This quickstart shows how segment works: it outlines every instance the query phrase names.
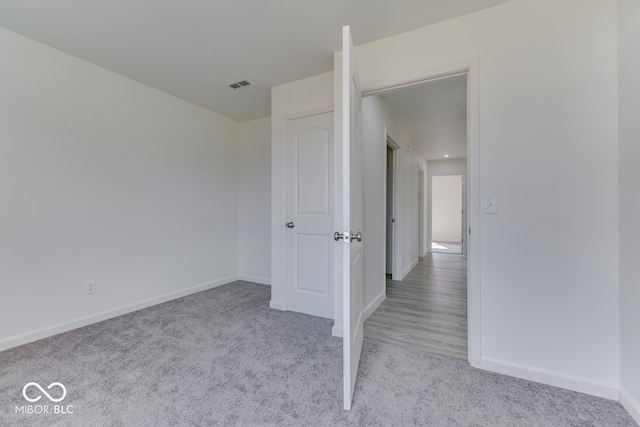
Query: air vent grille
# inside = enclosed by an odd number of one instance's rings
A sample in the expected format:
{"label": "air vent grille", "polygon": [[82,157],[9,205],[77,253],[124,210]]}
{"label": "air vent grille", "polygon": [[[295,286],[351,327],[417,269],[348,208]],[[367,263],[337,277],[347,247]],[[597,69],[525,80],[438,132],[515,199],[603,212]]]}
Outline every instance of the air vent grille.
{"label": "air vent grille", "polygon": [[227,85],[231,88],[235,90],[236,90],[250,86],[251,86],[251,83],[250,82],[246,80],[242,80],[242,81],[237,82]]}

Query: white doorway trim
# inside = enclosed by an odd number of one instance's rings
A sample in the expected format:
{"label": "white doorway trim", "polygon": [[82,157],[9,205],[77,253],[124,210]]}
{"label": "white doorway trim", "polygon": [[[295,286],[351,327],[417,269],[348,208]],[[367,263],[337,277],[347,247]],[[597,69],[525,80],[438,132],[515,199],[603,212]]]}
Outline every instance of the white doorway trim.
{"label": "white doorway trim", "polygon": [[430,189],[428,199],[428,224],[429,244],[430,252],[434,252],[432,246],[434,242],[453,242],[456,240],[440,239],[434,239],[433,236],[435,212],[439,210],[435,206],[439,204],[434,201],[435,188],[439,188],[442,192],[442,188],[437,185],[437,178],[456,177],[460,177],[460,182],[459,195],[462,200],[460,200],[460,207],[461,211],[458,211],[460,215],[459,219],[458,228],[460,231],[461,242],[460,240],[461,255],[466,255],[462,249],[465,235],[466,223],[465,219],[466,213],[466,196],[464,192],[466,176],[466,173],[436,173],[438,174],[429,175],[429,187]]}
{"label": "white doorway trim", "polygon": [[402,213],[400,208],[401,194],[400,163],[400,158],[399,151],[401,148],[390,136],[385,125],[386,143],[393,151],[393,164],[392,169],[393,173],[392,182],[393,186],[392,193],[393,197],[392,204],[393,218],[392,245],[392,280],[397,281],[402,281],[401,260],[402,260],[401,247],[401,235]]}
{"label": "white doorway trim", "polygon": [[[462,244],[462,254],[467,255],[467,239],[466,237],[468,233],[467,221],[468,209],[467,205],[468,203],[466,188],[467,188],[467,172],[468,168],[465,165],[465,168],[450,173],[433,173],[432,169],[428,168],[427,186],[430,190],[426,200],[427,205],[426,208],[427,212],[426,217],[426,241],[427,239],[428,252],[432,252],[433,234],[433,193],[433,178],[439,176],[462,175],[462,197],[463,199],[462,208],[464,212],[461,223],[463,241]],[[465,157],[465,164],[467,160]]]}
{"label": "white doorway trim", "polygon": [[423,258],[426,253],[424,245],[425,237],[425,202],[424,193],[425,172],[420,164],[418,166],[418,254],[419,258]]}
{"label": "white doorway trim", "polygon": [[388,92],[413,85],[459,75],[467,75],[467,160],[467,189],[468,229],[466,233],[468,257],[468,360],[472,366],[481,368],[481,293],[480,270],[480,208],[479,117],[479,60],[475,58],[457,63],[429,69],[405,75],[401,75],[370,82],[363,82],[362,88],[363,96],[369,96]]}
{"label": "white doorway trim", "polygon": [[[286,267],[286,229],[283,225],[286,221],[287,196],[286,185],[287,180],[285,167],[286,159],[286,134],[285,130],[288,121],[334,111],[333,104],[321,107],[282,115],[282,119],[276,133],[272,133],[272,199],[271,213],[272,217],[271,224],[271,299],[269,304],[270,308],[286,311],[288,310],[285,285]],[[277,145],[273,143],[277,140]],[[273,200],[278,200],[277,204]]]}

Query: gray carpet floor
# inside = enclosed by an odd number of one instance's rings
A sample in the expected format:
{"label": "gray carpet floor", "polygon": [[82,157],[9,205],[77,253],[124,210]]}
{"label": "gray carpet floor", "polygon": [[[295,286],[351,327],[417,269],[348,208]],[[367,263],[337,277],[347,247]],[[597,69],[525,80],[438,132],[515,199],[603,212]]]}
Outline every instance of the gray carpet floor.
{"label": "gray carpet floor", "polygon": [[[567,426],[636,426],[634,422],[617,402],[474,369],[467,362],[380,343],[365,342],[352,411],[342,411],[341,340],[331,336],[331,320],[268,309],[270,290],[268,286],[239,282],[196,294],[15,348],[0,353],[0,426],[263,426]],[[59,405],[72,405],[73,414],[15,414],[15,407],[28,404],[22,396],[23,387],[31,380],[45,386],[58,381],[66,386],[67,396]],[[44,395],[42,400],[31,405],[51,404]],[[29,389],[31,399],[39,393],[36,389]]]}

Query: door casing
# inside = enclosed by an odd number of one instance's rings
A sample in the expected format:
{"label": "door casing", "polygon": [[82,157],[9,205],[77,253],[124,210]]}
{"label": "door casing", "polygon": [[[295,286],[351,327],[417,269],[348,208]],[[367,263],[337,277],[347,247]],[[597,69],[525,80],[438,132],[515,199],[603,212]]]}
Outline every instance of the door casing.
{"label": "door casing", "polygon": [[479,144],[479,59],[473,58],[468,60],[414,72],[409,74],[399,75],[376,81],[362,81],[362,97],[378,95],[427,82],[460,75],[467,75],[467,153],[466,194],[467,200],[466,209],[467,229],[464,235],[465,245],[468,256],[468,308],[468,360],[471,365],[478,368],[482,367],[481,352],[481,333],[480,258],[480,192],[479,181],[480,175]]}

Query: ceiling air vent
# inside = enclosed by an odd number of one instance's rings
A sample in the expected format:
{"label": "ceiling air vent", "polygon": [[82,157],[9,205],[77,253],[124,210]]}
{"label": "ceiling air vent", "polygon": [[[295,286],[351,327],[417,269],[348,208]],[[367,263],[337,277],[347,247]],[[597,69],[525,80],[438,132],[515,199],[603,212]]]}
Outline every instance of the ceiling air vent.
{"label": "ceiling air vent", "polygon": [[227,85],[231,88],[235,90],[237,90],[246,87],[251,86],[251,84],[250,82],[246,80],[242,80],[242,81],[237,82]]}

